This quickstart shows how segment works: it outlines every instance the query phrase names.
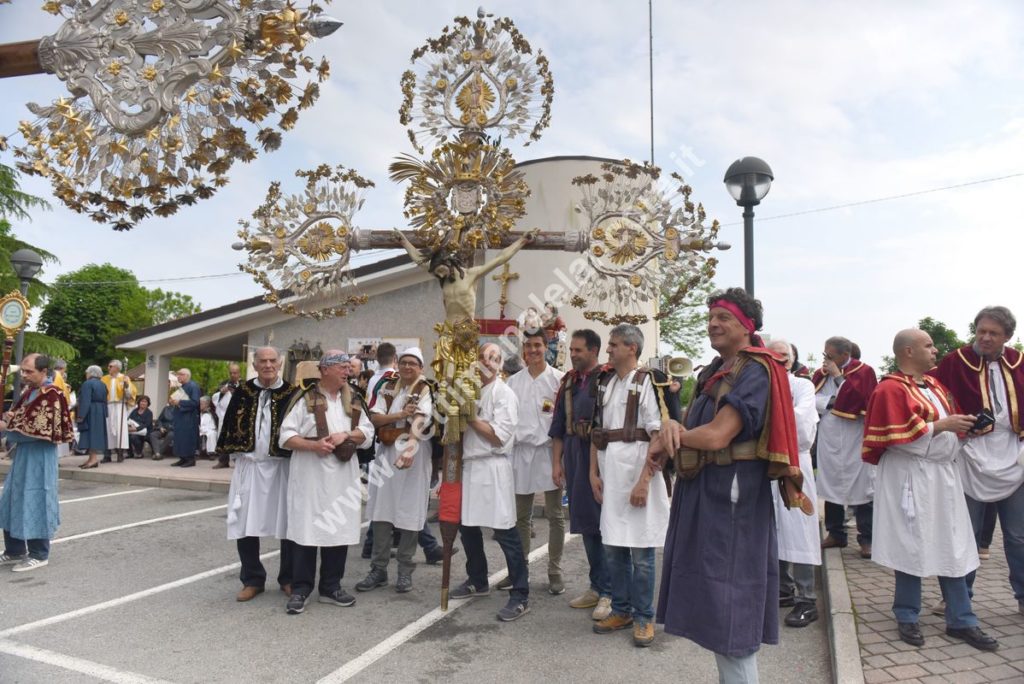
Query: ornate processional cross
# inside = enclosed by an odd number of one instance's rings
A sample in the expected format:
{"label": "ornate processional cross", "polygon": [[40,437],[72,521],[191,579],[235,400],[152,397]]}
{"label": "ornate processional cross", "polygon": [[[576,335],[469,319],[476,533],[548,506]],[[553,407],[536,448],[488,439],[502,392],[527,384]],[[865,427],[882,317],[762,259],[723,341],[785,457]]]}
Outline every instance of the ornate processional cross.
{"label": "ornate processional cross", "polygon": [[509,282],[519,278],[519,273],[514,273],[510,271],[510,266],[507,262],[503,268],[502,273],[492,276],[492,280],[501,283],[501,287],[499,299],[499,319],[505,319],[505,308],[508,302],[508,288]]}

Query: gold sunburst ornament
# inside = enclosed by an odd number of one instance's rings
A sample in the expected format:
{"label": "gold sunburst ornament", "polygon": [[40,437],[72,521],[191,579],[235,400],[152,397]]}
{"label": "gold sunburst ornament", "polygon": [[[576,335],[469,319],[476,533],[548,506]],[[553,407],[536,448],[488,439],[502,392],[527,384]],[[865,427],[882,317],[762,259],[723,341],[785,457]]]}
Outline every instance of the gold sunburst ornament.
{"label": "gold sunburst ornament", "polygon": [[229,181],[227,173],[236,161],[252,161],[259,151],[279,148],[282,131],[293,128],[301,110],[311,107],[319,95],[319,85],[330,71],[325,59],[318,63],[304,52],[310,37],[327,35],[341,24],[323,16],[319,5],[300,10],[285,0],[231,0],[172,2],[161,0],[53,0],[43,8],[67,19],[57,33],[40,41],[39,60],[42,68],[66,82],[70,94],[49,105],[28,104],[36,120],[22,122],[18,130],[25,142],[14,149],[19,170],[48,178],[56,195],[68,208],[123,231],[150,215],[167,216],[210,196]]}

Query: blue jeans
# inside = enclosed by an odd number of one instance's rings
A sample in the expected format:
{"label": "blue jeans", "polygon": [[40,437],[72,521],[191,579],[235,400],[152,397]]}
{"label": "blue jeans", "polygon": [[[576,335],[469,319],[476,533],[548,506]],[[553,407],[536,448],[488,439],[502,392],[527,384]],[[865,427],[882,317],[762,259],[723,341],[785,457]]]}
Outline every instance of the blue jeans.
{"label": "blue jeans", "polygon": [[28,553],[29,556],[38,560],[47,560],[50,548],[50,539],[35,539],[23,540],[11,536],[6,529],[3,533],[5,548],[5,553],[10,556],[20,556]]}
{"label": "blue jeans", "polygon": [[[941,591],[945,604],[945,621],[949,628],[963,628],[976,626],[980,623],[973,611],[965,577],[952,578],[946,577],[938,577]],[[921,578],[895,570],[895,590],[893,606],[893,613],[899,623],[918,623],[921,605]]]}
{"label": "blue jeans", "polygon": [[[515,527],[504,530],[494,529],[494,538],[499,544],[504,554],[512,586],[510,590],[510,598],[525,603],[528,599],[528,566],[519,535]],[[468,527],[460,524],[459,529],[466,555],[466,571],[470,581],[476,589],[481,590],[489,587],[487,561],[483,546],[481,527]]]}
{"label": "blue jeans", "polygon": [[651,622],[654,616],[653,604],[654,598],[655,563],[655,548],[636,548],[613,546],[605,544],[605,551],[611,585],[612,605],[612,612],[619,615],[630,616],[639,624],[645,624]]}
{"label": "blue jeans", "polygon": [[589,574],[590,588],[602,597],[611,597],[611,588],[605,551],[600,532],[593,534],[581,534],[590,569]]}
{"label": "blue jeans", "polygon": [[[1015,491],[1015,492],[1005,499],[991,503],[996,506],[998,519],[1003,535],[1003,544],[1008,567],[1010,584],[1017,602],[1024,601],[1024,484]],[[966,498],[975,536],[981,530],[984,522],[986,503],[977,501],[968,496]],[[966,575],[968,588],[973,591],[975,572]]]}

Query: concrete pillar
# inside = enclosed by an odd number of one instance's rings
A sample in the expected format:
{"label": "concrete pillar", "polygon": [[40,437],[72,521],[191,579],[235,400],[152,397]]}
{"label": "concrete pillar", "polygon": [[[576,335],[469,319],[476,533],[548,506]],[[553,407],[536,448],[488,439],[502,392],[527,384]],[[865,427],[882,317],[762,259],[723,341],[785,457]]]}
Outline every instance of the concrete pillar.
{"label": "concrete pillar", "polygon": [[170,355],[164,355],[146,350],[145,392],[152,400],[152,408],[154,416],[158,416],[167,402],[169,395],[169,385],[168,378],[170,370]]}

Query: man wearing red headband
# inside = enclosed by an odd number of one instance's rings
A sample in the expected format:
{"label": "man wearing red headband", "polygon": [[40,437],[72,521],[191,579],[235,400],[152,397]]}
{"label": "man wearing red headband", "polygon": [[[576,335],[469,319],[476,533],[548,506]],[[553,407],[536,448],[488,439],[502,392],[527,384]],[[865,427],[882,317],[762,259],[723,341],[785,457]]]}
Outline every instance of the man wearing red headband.
{"label": "man wearing red headband", "polygon": [[789,507],[803,502],[793,403],[784,368],[777,356],[763,347],[756,331],[762,326],[762,304],[738,287],[709,297],[708,337],[719,356],[700,374],[694,398],[683,426],[666,420],[652,450],[651,467],[672,453],[679,476],[674,492],[664,552],[664,565],[657,617],[667,633],[683,636],[716,653],[721,682],[757,682],[756,653],[762,643],[778,644],[779,584],[776,531],[772,513],[771,479],[780,479],[780,492]]}
{"label": "man wearing red headband", "polygon": [[855,345],[847,338],[835,336],[825,341],[823,366],[813,376],[818,411],[821,418],[818,432],[817,453],[818,474],[817,493],[825,502],[825,526],[828,534],[821,548],[845,547],[847,543],[845,524],[845,506],[852,506],[855,510],[861,558],[871,558],[872,523],[875,467],[860,459],[864,427],[864,417],[869,397],[877,384],[875,370],[858,360],[854,351]]}

